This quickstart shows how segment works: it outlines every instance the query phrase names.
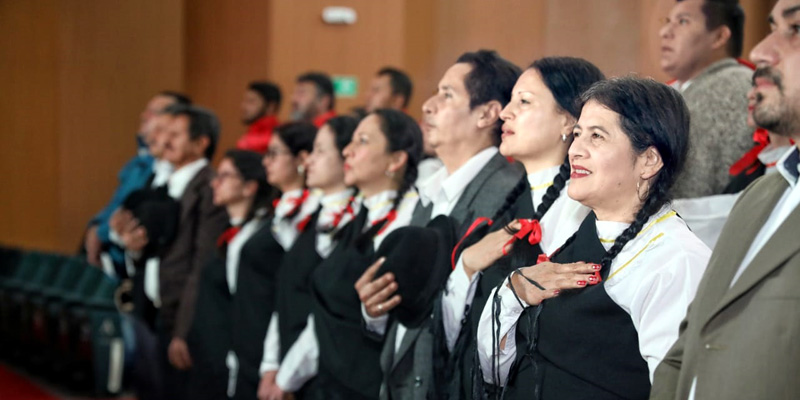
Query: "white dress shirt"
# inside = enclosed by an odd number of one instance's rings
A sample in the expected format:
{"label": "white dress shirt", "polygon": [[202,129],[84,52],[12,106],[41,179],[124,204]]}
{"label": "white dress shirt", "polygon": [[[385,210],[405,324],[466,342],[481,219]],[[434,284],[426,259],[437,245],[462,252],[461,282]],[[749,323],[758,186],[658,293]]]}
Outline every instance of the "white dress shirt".
{"label": "white dress shirt", "polygon": [[313,214],[319,206],[320,197],[318,192],[309,192],[307,197],[300,206],[300,209],[295,216],[290,219],[284,218],[296,208],[296,203],[303,195],[304,191],[300,189],[284,192],[275,208],[274,216],[272,220],[272,230],[275,240],[282,246],[285,251],[289,250],[301,232],[299,231],[298,226],[301,222]]}
{"label": "white dress shirt", "polygon": [[[640,353],[648,365],[651,381],[655,369],[678,336],[679,325],[686,313],[687,307],[693,299],[711,253],[710,249],[691,232],[686,225],[668,205],[650,218],[636,238],[629,241],[611,264],[609,275],[603,284],[608,296],[631,316],[632,322],[638,333]],[[496,353],[502,384],[506,381],[512,363],[516,356],[515,330],[517,322],[523,310],[507,285],[502,285],[498,293],[501,303],[499,322],[500,326],[500,337],[505,337],[505,346]],[[478,350],[485,381],[492,383],[492,356],[496,351],[492,348],[492,302],[487,302],[482,314],[478,330]],[[597,234],[607,251],[618,237],[630,224],[608,221],[596,221]]]}
{"label": "white dress shirt", "polygon": [[[238,233],[232,238],[228,244],[226,254],[226,278],[229,290],[232,295],[236,293],[240,257],[242,248],[253,235],[263,226],[264,222],[261,218],[253,218],[242,226]],[[231,225],[234,226],[241,224],[241,219],[231,219]]]}
{"label": "white dress shirt", "polygon": [[[767,220],[757,234],[731,282],[729,287],[732,287],[745,271],[755,257],[778,229],[789,215],[800,203],[800,185],[796,185],[800,174],[800,164],[797,163],[800,156],[800,152],[797,147],[793,147],[778,160],[776,166],[777,170],[787,181],[789,185],[778,202]],[[694,400],[697,380],[698,379],[695,375],[689,396],[689,400]]]}
{"label": "white dress shirt", "polygon": [[[297,390],[317,373],[319,348],[313,325],[313,315],[309,315],[309,323],[289,350],[280,364],[276,356],[267,360],[267,344],[265,340],[265,356],[260,367],[260,374],[277,369],[276,384],[285,392],[293,392]],[[357,202],[368,209],[367,221],[361,230],[366,231],[390,212],[398,192],[392,190],[379,193],[368,198],[361,199]],[[384,238],[393,231],[409,224],[415,207],[419,199],[418,193],[410,189],[405,195],[398,208],[395,220],[388,225],[384,225],[385,229],[373,238],[373,248],[377,249]],[[273,314],[269,329],[277,329],[277,314]],[[272,336],[278,338],[277,334],[270,335],[268,330],[268,338]],[[279,345],[274,348],[279,349]]]}
{"label": "white dress shirt", "polygon": [[[492,146],[485,149],[476,154],[450,175],[446,168],[442,167],[421,184],[420,191],[420,203],[426,207],[432,204],[431,219],[441,215],[449,215],[455,207],[466,188],[497,153],[498,149]],[[380,335],[385,335],[388,322],[388,314],[375,318],[368,315],[362,303],[362,313],[367,329]],[[398,324],[398,328],[394,343],[395,351],[399,348],[407,329],[403,324]]]}
{"label": "white dress shirt", "polygon": [[[477,285],[477,278],[481,273],[474,274],[469,278],[464,268],[462,259],[460,256],[456,265],[448,280],[442,303],[443,319],[448,349],[452,350],[460,333],[462,322],[467,312],[467,305],[471,305]],[[545,254],[549,254],[574,233],[589,212],[588,208],[569,198],[566,193],[570,181],[567,181],[559,196],[541,219],[542,235],[540,246]],[[538,208],[548,188],[552,186],[554,177],[558,174],[560,166],[556,166],[527,175],[531,188],[530,194],[534,211]]]}
{"label": "white dress shirt", "polygon": [[[335,247],[334,235],[337,229],[345,226],[357,215],[360,208],[360,201],[354,200],[350,206],[353,212],[344,212],[354,192],[351,188],[340,192],[322,196],[320,201],[321,207],[319,216],[317,221],[316,249],[321,258],[327,258]],[[335,221],[338,216],[340,219],[336,228],[328,232]]]}

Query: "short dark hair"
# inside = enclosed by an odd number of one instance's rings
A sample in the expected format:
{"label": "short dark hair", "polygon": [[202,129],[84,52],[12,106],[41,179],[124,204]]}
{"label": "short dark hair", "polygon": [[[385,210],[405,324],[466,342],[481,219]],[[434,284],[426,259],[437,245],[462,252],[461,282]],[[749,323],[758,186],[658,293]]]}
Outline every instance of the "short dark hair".
{"label": "short dark hair", "polygon": [[283,143],[286,144],[293,156],[298,156],[301,151],[311,152],[313,148],[313,143],[317,130],[315,126],[308,122],[301,121],[299,122],[291,122],[280,125],[275,130],[275,132]]}
{"label": "short dark hair", "polygon": [[[701,8],[706,20],[706,30],[709,31],[716,29],[723,25],[727,26],[731,32],[731,36],[727,44],[727,52],[730,57],[740,57],[743,51],[744,31],[745,14],[738,0],[704,0]],[[676,0],[680,2],[685,0]]]}
{"label": "short dark hair", "polygon": [[327,74],[320,72],[308,72],[301,75],[297,78],[297,83],[311,83],[315,85],[318,97],[328,96],[330,99],[328,111],[334,109],[335,104],[335,100],[333,84],[330,78]]}
{"label": "short dark hair", "polygon": [[163,96],[170,97],[174,100],[174,104],[183,105],[187,106],[192,104],[190,97],[182,93],[175,91],[166,90],[159,93],[159,95]]}
{"label": "short dark hair", "polygon": [[266,81],[253,81],[248,85],[248,89],[257,93],[263,100],[265,105],[276,104],[276,110],[280,108],[282,97],[281,89],[274,83]]}
{"label": "short dark hair", "polygon": [[412,96],[413,86],[411,79],[405,72],[393,67],[384,67],[378,71],[377,76],[389,76],[393,96],[394,95],[398,95],[402,96],[404,100],[403,104],[403,108],[407,107]]}
{"label": "short dark hair", "polygon": [[[480,50],[476,52],[469,52],[462,54],[455,63],[466,63],[471,65],[472,69],[467,75],[464,80],[465,87],[470,97],[470,109],[494,100],[500,103],[503,108],[510,102],[513,88],[521,73],[521,69],[509,61],[503,58],[494,50]],[[495,142],[499,142],[502,131],[502,121],[499,117],[494,130]]]}
{"label": "short dark hair", "polygon": [[210,160],[213,156],[219,139],[220,131],[220,125],[219,121],[213,112],[207,109],[193,105],[174,104],[165,110],[166,113],[173,116],[186,116],[189,120],[189,135],[192,141],[205,136],[209,139],[209,144],[205,151],[205,158]]}

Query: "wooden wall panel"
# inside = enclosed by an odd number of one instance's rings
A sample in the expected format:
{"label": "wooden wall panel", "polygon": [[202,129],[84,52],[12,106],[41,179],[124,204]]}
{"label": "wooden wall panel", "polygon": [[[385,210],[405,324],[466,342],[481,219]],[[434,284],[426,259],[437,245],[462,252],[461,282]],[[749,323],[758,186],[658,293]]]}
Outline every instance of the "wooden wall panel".
{"label": "wooden wall panel", "polygon": [[638,31],[640,22],[639,17],[642,0],[610,0],[596,1],[574,0],[549,0],[547,4],[545,56],[571,56],[582,57],[598,66],[608,76],[622,75],[637,71],[637,57],[640,46],[640,37],[629,33]]}
{"label": "wooden wall panel", "polygon": [[116,175],[120,167],[135,154],[135,136],[139,126],[139,114],[148,100],[157,92],[167,89],[182,90],[182,47],[183,21],[181,0],[157,0],[141,1],[63,0],[60,9],[60,30],[61,48],[58,60],[60,89],[59,106],[59,177],[60,201],[59,248],[71,250],[77,247],[87,220],[107,202],[117,182]]}
{"label": "wooden wall panel", "polygon": [[[294,86],[296,75],[311,70],[325,71],[332,75],[355,75],[359,82],[359,94],[356,98],[337,99],[336,110],[341,113],[348,112],[351,107],[363,105],[363,92],[379,68],[388,65],[403,67],[404,51],[404,41],[405,1],[342,0],[338,1],[323,0],[290,1],[276,0],[271,2],[269,25],[270,44],[268,66],[268,76],[281,84],[288,101]],[[354,25],[330,25],[323,22],[321,17],[322,11],[325,6],[344,6],[354,8],[359,18]],[[281,114],[285,120],[290,111],[290,103],[285,101]]]}
{"label": "wooden wall panel", "polygon": [[[245,132],[245,126],[241,123],[240,104],[247,85],[250,81],[269,78],[267,69],[270,44],[269,35],[269,2],[261,0],[242,0],[234,2],[213,0],[187,0],[185,4],[186,25],[185,48],[186,63],[184,73],[187,91],[196,103],[212,109],[221,120],[222,132],[218,155],[234,145],[239,136]],[[282,84],[284,95],[288,94],[286,86]]]}
{"label": "wooden wall panel", "polygon": [[59,133],[57,129],[58,88],[56,59],[58,55],[57,26],[57,0],[34,0],[30,1],[0,1],[0,92],[0,117],[2,121],[0,155],[0,243],[38,248],[53,248],[58,241],[57,222],[59,218],[58,197]]}

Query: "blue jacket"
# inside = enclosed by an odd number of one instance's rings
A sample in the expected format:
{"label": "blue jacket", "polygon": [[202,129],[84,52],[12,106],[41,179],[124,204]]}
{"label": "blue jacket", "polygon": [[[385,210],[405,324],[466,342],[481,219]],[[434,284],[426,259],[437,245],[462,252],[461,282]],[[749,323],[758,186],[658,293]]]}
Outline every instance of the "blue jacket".
{"label": "blue jacket", "polygon": [[153,171],[154,158],[147,153],[147,148],[140,138],[136,137],[139,151],[137,155],[127,162],[118,174],[118,179],[119,183],[109,203],[97,214],[92,219],[88,225],[97,225],[98,236],[116,264],[120,265],[124,263],[124,254],[121,248],[111,243],[109,235],[110,233],[109,221],[111,216],[127,197],[132,192],[143,187],[147,182]]}

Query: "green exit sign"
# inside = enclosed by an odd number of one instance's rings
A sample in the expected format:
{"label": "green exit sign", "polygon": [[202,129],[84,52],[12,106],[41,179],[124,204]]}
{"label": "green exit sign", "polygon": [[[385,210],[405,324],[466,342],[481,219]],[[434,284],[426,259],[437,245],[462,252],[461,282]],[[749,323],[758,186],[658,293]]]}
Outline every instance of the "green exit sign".
{"label": "green exit sign", "polygon": [[358,79],[354,76],[333,76],[332,81],[333,79],[334,92],[336,97],[345,98],[349,98],[356,97],[358,90]]}

